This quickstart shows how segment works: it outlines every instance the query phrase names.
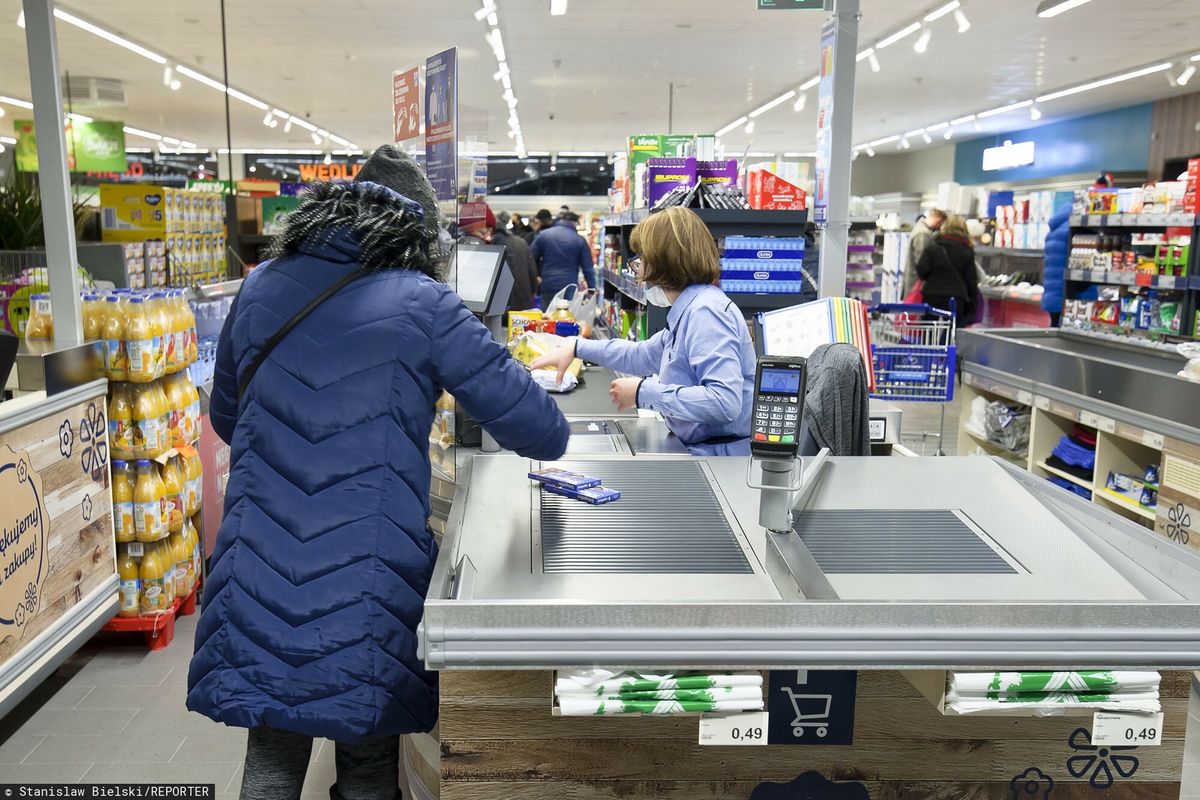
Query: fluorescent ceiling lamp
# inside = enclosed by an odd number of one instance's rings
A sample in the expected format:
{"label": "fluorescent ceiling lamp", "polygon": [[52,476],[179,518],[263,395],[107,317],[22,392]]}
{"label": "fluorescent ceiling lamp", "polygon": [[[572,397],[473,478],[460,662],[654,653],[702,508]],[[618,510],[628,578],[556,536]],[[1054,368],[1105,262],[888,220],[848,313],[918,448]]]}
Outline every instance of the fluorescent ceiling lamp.
{"label": "fluorescent ceiling lamp", "polygon": [[954,17],[957,23],[957,31],[960,33],[964,33],[970,29],[971,24],[961,8],[954,10]]}
{"label": "fluorescent ceiling lamp", "polygon": [[[194,142],[191,142],[187,140],[182,140],[180,143],[183,148],[188,149],[197,149],[198,145]],[[203,153],[207,151],[202,150]]]}
{"label": "fluorescent ceiling lamp", "polygon": [[493,79],[497,81],[501,80],[505,75],[509,74],[509,69],[506,62],[500,62],[498,70],[493,75]]}
{"label": "fluorescent ceiling lamp", "polygon": [[770,152],[752,151],[754,152],[747,152],[746,155],[748,157],[763,158],[772,158],[777,154]]}
{"label": "fluorescent ceiling lamp", "polygon": [[320,136],[314,131],[311,135],[312,142],[316,145],[320,145],[322,140]]}
{"label": "fluorescent ceiling lamp", "polygon": [[163,136],[161,140],[164,143],[171,145],[182,145],[182,140],[172,137]]}
{"label": "fluorescent ceiling lamp", "polygon": [[751,134],[755,131],[756,124],[754,120],[750,120],[745,126],[744,131],[747,135]]}
{"label": "fluorescent ceiling lamp", "polygon": [[[1033,101],[1029,100],[1025,100],[982,112],[976,115],[978,119],[982,119],[1006,113],[1028,107],[1033,105]],[[1039,97],[1039,102],[1042,100]]]}
{"label": "fluorescent ceiling lamp", "polygon": [[789,158],[815,158],[815,152],[785,152],[782,157]]}
{"label": "fluorescent ceiling lamp", "polygon": [[1036,121],[1041,119],[1043,115],[1041,111],[1035,106],[1030,106],[1030,114],[1031,120]]}
{"label": "fluorescent ceiling lamp", "polygon": [[553,16],[564,16],[567,12],[568,0],[550,0],[550,14]]}
{"label": "fluorescent ceiling lamp", "polygon": [[874,54],[874,48],[867,48],[857,54],[856,59],[857,62],[861,62],[869,57]]}
{"label": "fluorescent ceiling lamp", "polygon": [[918,136],[924,133],[927,130],[924,128],[920,128],[905,133],[902,135],[906,138],[909,138]]}
{"label": "fluorescent ceiling lamp", "polygon": [[1180,86],[1185,86],[1195,74],[1197,70],[1197,67],[1189,63],[1176,79],[1176,83]]}
{"label": "fluorescent ceiling lamp", "polygon": [[287,120],[290,116],[287,112],[281,111],[283,110],[277,108],[273,108],[271,112],[274,115],[282,119]]}
{"label": "fluorescent ceiling lamp", "polygon": [[911,148],[911,144],[907,138],[903,138],[900,143],[901,149],[907,150]]}
{"label": "fluorescent ceiling lamp", "polygon": [[947,122],[937,123],[937,124],[928,126],[926,130],[930,132],[935,132],[949,128],[951,123]]}
{"label": "fluorescent ceiling lamp", "polygon": [[885,38],[876,44],[876,49],[884,49],[912,34],[917,32],[922,27],[920,22],[914,22]]}
{"label": "fluorescent ceiling lamp", "polygon": [[1042,103],[1109,85],[1171,69],[1173,64],[1167,62],[1100,80],[1041,96],[1036,99],[1037,103]]}
{"label": "fluorescent ceiling lamp", "polygon": [[960,0],[952,0],[952,1],[926,14],[924,18],[924,22],[932,22],[960,8],[961,4]]}
{"label": "fluorescent ceiling lamp", "polygon": [[720,129],[716,131],[715,136],[721,136],[731,131],[746,122],[748,117],[742,116]]}
{"label": "fluorescent ceiling lamp", "polygon": [[868,56],[868,62],[872,71],[878,74],[881,70],[881,65],[873,49]]}
{"label": "fluorescent ceiling lamp", "polygon": [[550,151],[528,151],[528,155],[532,157],[546,157],[550,156]]}
{"label": "fluorescent ceiling lamp", "polygon": [[927,145],[933,142],[932,138],[928,132],[924,132],[922,135],[924,141]]}
{"label": "fluorescent ceiling lamp", "polygon": [[511,79],[509,74],[505,73],[501,79],[502,84],[505,89],[511,89]]}
{"label": "fluorescent ceiling lamp", "polygon": [[869,142],[867,147],[876,147],[896,142],[901,139],[901,135],[895,135],[886,137]]}
{"label": "fluorescent ceiling lamp", "polygon": [[926,53],[932,37],[932,32],[930,28],[925,28],[914,44],[914,51],[920,54]]}
{"label": "fluorescent ceiling lamp", "polygon": [[128,126],[123,126],[123,132],[128,135],[131,135],[156,141],[160,141],[163,137],[159,134],[144,130]]}
{"label": "fluorescent ceiling lamp", "polygon": [[317,130],[317,126],[300,117],[292,116],[289,121],[307,130],[315,132]]}
{"label": "fluorescent ceiling lamp", "polygon": [[183,65],[176,65],[176,71],[196,81],[222,92],[226,92],[230,96],[240,100],[260,110],[267,111],[270,107],[264,102],[233,88],[229,88],[219,81]]}
{"label": "fluorescent ceiling lamp", "polygon": [[56,7],[54,14],[56,18],[75,26],[159,64],[167,64],[167,59],[159,54],[107,30]]}
{"label": "fluorescent ceiling lamp", "polygon": [[94,121],[92,117],[76,113],[68,113],[67,115],[69,119],[80,122],[85,123],[90,123]]}
{"label": "fluorescent ceiling lamp", "polygon": [[494,3],[490,0],[485,0],[483,6],[478,10],[474,14],[476,21],[482,21],[490,14],[495,13],[496,9]]}
{"label": "fluorescent ceiling lamp", "polygon": [[498,15],[494,12],[487,16],[487,21],[490,26],[494,27],[498,26]]}
{"label": "fluorescent ceiling lamp", "polygon": [[958,125],[963,124],[974,121],[977,115],[971,114],[961,117],[957,118],[951,121],[950,125]]}
{"label": "fluorescent ceiling lamp", "polygon": [[943,138],[948,141],[953,138],[954,132],[953,128],[947,128],[943,135]]}
{"label": "fluorescent ceiling lamp", "polygon": [[870,146],[868,146],[864,149],[868,156],[872,158],[876,156],[876,151]]}
{"label": "fluorescent ceiling lamp", "polygon": [[749,113],[749,118],[754,118],[785,102],[796,95],[796,90],[790,90],[784,94],[757,108]]}
{"label": "fluorescent ceiling lamp", "polygon": [[[798,88],[802,91],[806,91],[818,85],[820,81],[820,77],[819,74],[803,84]],[[1192,60],[1200,60],[1200,56],[1198,56]]]}
{"label": "fluorescent ceiling lamp", "polygon": [[793,105],[794,110],[797,112],[804,110],[807,100],[807,94],[806,92],[800,93]]}
{"label": "fluorescent ceiling lamp", "polygon": [[1190,61],[1193,62],[1200,62],[1200,54],[1191,57]]}
{"label": "fluorescent ceiling lamp", "polygon": [[1040,18],[1048,19],[1054,17],[1090,2],[1090,0],[1043,0],[1038,6],[1037,13]]}
{"label": "fluorescent ceiling lamp", "polygon": [[317,149],[258,148],[235,148],[231,150],[227,148],[220,148],[217,152],[220,154],[227,154],[231,153],[236,154],[271,155],[321,155],[324,151]]}
{"label": "fluorescent ceiling lamp", "polygon": [[0,103],[2,103],[26,109],[32,109],[33,105],[31,102],[6,96],[0,96]]}

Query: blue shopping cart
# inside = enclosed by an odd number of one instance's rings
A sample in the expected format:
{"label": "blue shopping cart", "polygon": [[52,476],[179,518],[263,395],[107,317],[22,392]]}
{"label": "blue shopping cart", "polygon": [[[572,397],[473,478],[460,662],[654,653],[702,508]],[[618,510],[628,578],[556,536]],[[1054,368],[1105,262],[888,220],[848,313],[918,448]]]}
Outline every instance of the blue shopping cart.
{"label": "blue shopping cart", "polygon": [[921,432],[922,453],[926,439],[936,436],[938,448],[934,455],[945,455],[942,445],[944,433],[945,404],[953,400],[956,359],[954,307],[947,311],[922,304],[882,304],[870,308],[872,362],[875,375],[875,388],[870,397],[902,402],[935,402],[941,404],[938,434]]}

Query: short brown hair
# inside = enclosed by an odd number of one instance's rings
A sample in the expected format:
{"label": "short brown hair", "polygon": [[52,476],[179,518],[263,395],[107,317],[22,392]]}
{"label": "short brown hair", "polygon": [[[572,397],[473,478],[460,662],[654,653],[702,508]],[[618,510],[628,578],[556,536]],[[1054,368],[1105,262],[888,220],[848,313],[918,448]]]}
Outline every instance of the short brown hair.
{"label": "short brown hair", "polygon": [[934,208],[930,210],[928,217],[940,219],[944,221],[948,219],[948,216],[946,212],[938,208]]}
{"label": "short brown hair", "polygon": [[630,240],[631,249],[643,257],[643,279],[649,285],[659,285],[668,290],[680,291],[693,284],[715,284],[720,278],[720,258],[713,236],[699,216],[693,211],[680,207],[670,207],[652,214],[634,228]]}
{"label": "short brown hair", "polygon": [[953,215],[946,220],[941,229],[942,235],[954,235],[970,241],[971,237],[965,219],[957,215]]}

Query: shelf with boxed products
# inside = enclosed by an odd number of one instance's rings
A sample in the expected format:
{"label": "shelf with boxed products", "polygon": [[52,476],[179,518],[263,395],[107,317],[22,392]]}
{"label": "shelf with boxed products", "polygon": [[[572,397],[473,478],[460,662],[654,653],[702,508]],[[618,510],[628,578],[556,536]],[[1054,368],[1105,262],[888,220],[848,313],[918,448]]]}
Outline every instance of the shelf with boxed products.
{"label": "shelf with boxed products", "polygon": [[1169,214],[1072,214],[1069,219],[1070,227],[1088,228],[1107,227],[1140,228],[1195,227],[1197,214],[1178,212]]}

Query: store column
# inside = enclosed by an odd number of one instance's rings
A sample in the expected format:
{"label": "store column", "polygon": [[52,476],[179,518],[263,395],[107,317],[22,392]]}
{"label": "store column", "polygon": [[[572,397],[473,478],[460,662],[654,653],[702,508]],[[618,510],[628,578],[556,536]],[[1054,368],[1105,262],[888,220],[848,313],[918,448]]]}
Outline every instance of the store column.
{"label": "store column", "polygon": [[54,0],[23,0],[28,58],[37,142],[39,180],[51,300],[53,309],[55,338],[58,343],[71,345],[83,343],[73,208],[69,176],[54,16]]}
{"label": "store column", "polygon": [[845,297],[847,251],[850,225],[849,212],[853,110],[859,18],[859,0],[833,0],[834,12],[828,24],[834,28],[831,58],[827,56],[824,35],[821,50],[821,116],[827,115],[824,132],[819,123],[818,160],[818,184],[818,198],[825,199],[824,220],[818,216],[817,222],[824,224],[823,242],[820,251],[820,297]]}

